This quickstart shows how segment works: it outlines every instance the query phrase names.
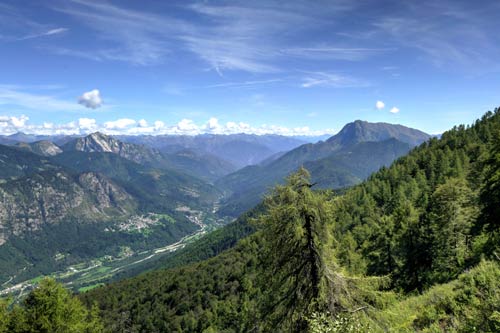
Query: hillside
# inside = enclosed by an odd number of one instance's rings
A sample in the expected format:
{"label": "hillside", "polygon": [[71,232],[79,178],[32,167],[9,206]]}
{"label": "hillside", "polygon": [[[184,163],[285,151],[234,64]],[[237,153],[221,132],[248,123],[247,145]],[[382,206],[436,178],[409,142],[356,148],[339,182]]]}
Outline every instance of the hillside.
{"label": "hillside", "polygon": [[5,180],[17,178],[48,170],[53,170],[58,169],[58,166],[53,164],[45,157],[36,155],[15,147],[0,145],[0,180],[6,181]]}
{"label": "hillside", "polygon": [[444,133],[441,139],[432,139],[391,165],[370,176],[368,180],[338,196],[331,193],[310,191],[307,173],[303,170],[291,177],[287,184],[276,188],[266,202],[266,212],[255,220],[258,231],[240,242],[233,248],[205,261],[169,270],[160,270],[94,290],[81,296],[87,303],[98,301],[107,328],[111,331],[123,329],[146,331],[158,330],[196,332],[278,331],[319,332],[335,329],[342,331],[372,332],[399,331],[469,332],[474,329],[484,332],[495,332],[500,326],[498,288],[500,269],[496,253],[499,249],[498,227],[500,148],[497,137],[500,133],[500,108],[469,127],[461,126]]}
{"label": "hillside", "polygon": [[[119,260],[142,260],[147,252],[176,242],[186,236],[201,233],[224,221],[214,217],[212,212],[220,194],[218,190],[204,181],[173,169],[154,169],[120,156],[120,151],[129,157],[130,147],[115,143],[101,147],[90,150],[109,150],[113,152],[87,152],[75,150],[62,152],[54,156],[45,157],[26,151],[28,148],[0,146],[2,178],[0,185],[0,277],[4,288],[40,275],[49,275],[57,271],[71,270],[73,265],[93,267],[91,262],[107,262],[118,266]],[[122,147],[118,151],[111,147]],[[38,145],[39,141],[28,145]]]}
{"label": "hillside", "polygon": [[[430,136],[420,131],[397,125],[357,121],[347,125],[337,134],[326,141],[313,144],[305,144],[286,153],[274,160],[261,165],[249,166],[239,170],[220,179],[216,182],[217,186],[226,191],[226,197],[222,203],[221,212],[226,215],[236,216],[259,202],[266,191],[276,184],[281,182],[287,175],[308,162],[312,168],[311,172],[314,182],[325,182],[325,187],[340,188],[355,185],[382,166],[390,164],[394,159],[405,154],[412,147],[427,140]],[[372,154],[369,147],[364,145],[369,142],[376,142],[373,148],[380,154]],[[392,139],[397,141],[386,141]],[[352,157],[347,157],[350,153]]]}
{"label": "hillside", "polygon": [[201,179],[212,182],[224,176],[237,170],[236,166],[230,162],[221,159],[211,154],[202,152],[198,153],[188,149],[184,149],[173,153],[164,154],[165,158],[169,161],[171,167],[190,174]]}
{"label": "hillside", "polygon": [[380,142],[372,141],[362,142],[341,150],[336,153],[324,158],[317,160],[304,162],[304,167],[311,173],[313,183],[316,183],[316,188],[346,188],[358,183],[367,178],[370,174],[384,166],[388,166],[398,158],[408,153],[411,148],[410,144],[392,138]]}
{"label": "hillside", "polygon": [[45,140],[37,141],[29,143],[21,142],[16,144],[16,146],[24,150],[43,156],[54,156],[62,152],[61,148],[54,144],[53,142]]}

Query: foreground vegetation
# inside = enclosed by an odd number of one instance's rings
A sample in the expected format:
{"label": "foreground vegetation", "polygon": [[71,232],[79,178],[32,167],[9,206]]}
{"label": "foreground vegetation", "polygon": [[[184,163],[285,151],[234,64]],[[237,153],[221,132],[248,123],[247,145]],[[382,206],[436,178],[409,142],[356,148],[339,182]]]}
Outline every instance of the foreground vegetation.
{"label": "foreground vegetation", "polygon": [[103,332],[103,326],[100,320],[97,307],[93,307],[89,310],[83,306],[81,302],[59,284],[51,279],[45,279],[39,284],[38,288],[31,292],[27,298],[23,301],[22,306],[14,306],[12,310],[7,311],[7,301],[0,301],[0,333],[19,333],[36,332],[69,333],[98,333]]}
{"label": "foreground vegetation", "polygon": [[[166,269],[153,271],[83,293],[79,298],[91,309],[96,302],[100,310],[105,332],[451,332],[498,332],[500,328],[500,110],[496,109],[469,127],[459,126],[443,134],[442,139],[432,139],[395,162],[391,167],[382,169],[363,183],[338,195],[328,190],[314,191],[307,171],[303,168],[289,177],[286,185],[276,187],[265,200],[263,209],[238,223],[253,225],[244,232],[233,232],[230,242],[223,234],[204,245],[202,240]],[[221,244],[222,253],[214,246],[211,259],[201,253],[214,244]],[[232,247],[227,247],[253,230]],[[15,316],[16,310],[3,317]]]}

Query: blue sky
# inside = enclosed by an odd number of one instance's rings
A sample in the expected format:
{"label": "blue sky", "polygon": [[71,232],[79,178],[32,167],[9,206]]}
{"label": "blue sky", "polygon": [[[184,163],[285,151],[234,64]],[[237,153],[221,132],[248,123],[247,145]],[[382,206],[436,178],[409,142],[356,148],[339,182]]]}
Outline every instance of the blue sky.
{"label": "blue sky", "polygon": [[113,134],[158,134],[237,133],[319,134],[336,132],[346,123],[357,119],[398,123],[433,133],[439,133],[457,124],[472,122],[486,111],[500,105],[500,1],[346,1],[100,1],[78,0],[30,1],[0,0],[0,135],[19,131],[48,134],[79,134],[100,130]]}

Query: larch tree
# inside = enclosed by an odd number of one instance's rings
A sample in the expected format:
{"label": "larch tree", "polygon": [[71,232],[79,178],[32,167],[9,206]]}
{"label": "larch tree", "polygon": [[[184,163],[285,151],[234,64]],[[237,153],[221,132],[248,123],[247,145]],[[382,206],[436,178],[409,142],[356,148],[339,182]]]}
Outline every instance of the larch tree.
{"label": "larch tree", "polygon": [[258,222],[263,228],[262,232],[264,241],[263,257],[264,269],[263,277],[267,295],[263,312],[266,316],[267,322],[273,327],[288,328],[292,331],[305,331],[307,327],[306,316],[314,311],[323,310],[326,303],[325,299],[327,283],[326,276],[328,271],[326,258],[332,258],[328,253],[332,247],[328,227],[331,222],[329,207],[323,195],[314,193],[311,189],[310,174],[302,167],[298,172],[289,176],[286,185],[276,187],[272,193],[265,200],[267,213],[260,217]]}

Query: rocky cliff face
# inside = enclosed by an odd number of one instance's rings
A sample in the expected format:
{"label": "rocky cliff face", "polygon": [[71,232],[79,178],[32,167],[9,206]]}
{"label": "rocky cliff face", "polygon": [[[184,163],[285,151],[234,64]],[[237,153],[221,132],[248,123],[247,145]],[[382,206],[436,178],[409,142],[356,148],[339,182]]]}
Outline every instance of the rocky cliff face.
{"label": "rocky cliff face", "polygon": [[35,175],[5,184],[0,185],[0,245],[6,242],[10,234],[20,235],[26,232],[39,230],[45,224],[57,223],[67,218],[74,218],[82,222],[91,222],[107,220],[112,216],[122,215],[127,216],[133,204],[132,197],[118,185],[106,178],[96,173],[84,173],[76,177],[63,172],[49,172]]}
{"label": "rocky cliff face", "polygon": [[145,147],[145,146],[127,143],[117,140],[110,136],[97,132],[84,137],[79,138],[69,142],[63,146],[63,150],[68,151],[77,150],[75,151],[92,152],[105,152],[114,153],[129,160],[142,164],[154,164],[162,161],[163,157],[159,151]]}

